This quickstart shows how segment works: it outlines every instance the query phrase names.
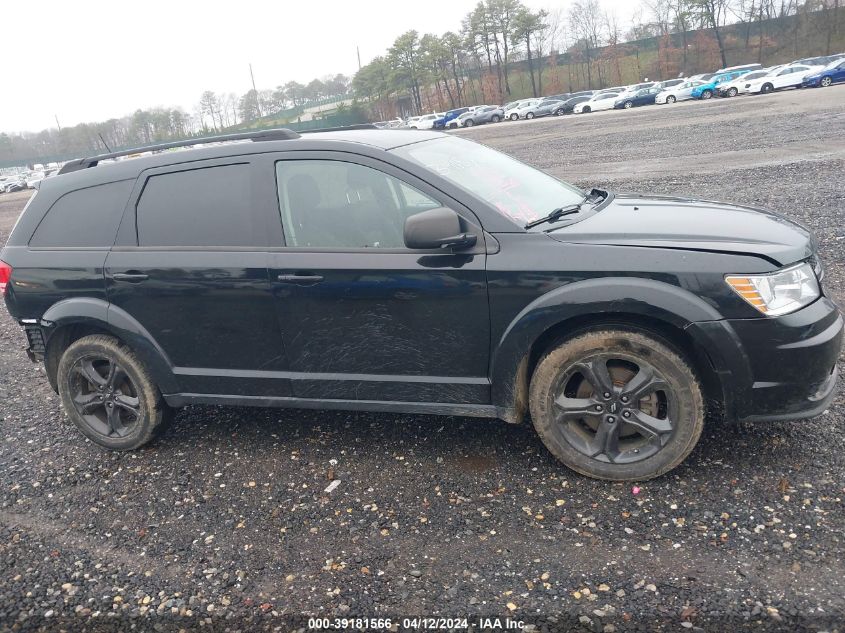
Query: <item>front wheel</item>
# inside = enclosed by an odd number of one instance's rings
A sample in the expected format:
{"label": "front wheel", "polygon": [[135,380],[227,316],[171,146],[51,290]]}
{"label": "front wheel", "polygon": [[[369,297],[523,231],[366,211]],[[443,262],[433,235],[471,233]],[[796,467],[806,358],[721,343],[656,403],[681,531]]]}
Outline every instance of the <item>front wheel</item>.
{"label": "front wheel", "polygon": [[467,119],[464,124],[465,127],[471,127],[474,125],[474,121],[471,119]]}
{"label": "front wheel", "polygon": [[532,376],[529,395],[531,415],[535,429],[550,452],[568,467],[586,476],[611,480],[644,480],[662,475],[679,465],[694,448],[702,432],[704,421],[704,403],[700,385],[689,363],[660,339],[644,333],[617,329],[608,329],[583,334],[565,342],[545,355],[539,362]]}
{"label": "front wheel", "polygon": [[111,336],[91,335],[78,339],[67,348],[60,359],[58,369],[58,385],[63,407],[71,420],[84,435],[100,446],[115,450],[133,450],[149,442],[166,424],[172,413],[145,367],[130,349]]}
{"label": "front wheel", "polygon": [[676,102],[676,97],[672,95],[668,95],[670,96],[667,96],[666,101],[667,104],[672,104]]}
{"label": "front wheel", "polygon": [[533,119],[535,115],[531,112],[530,112],[525,115],[526,120],[527,119]]}
{"label": "front wheel", "polygon": [[773,92],[774,88],[772,84],[770,83],[765,83],[761,88],[761,93],[766,94]]}
{"label": "front wheel", "polygon": [[498,115],[494,115],[490,118],[493,123],[497,123],[500,121],[500,117]]}
{"label": "front wheel", "polygon": [[633,102],[629,101],[627,101],[624,103],[624,107],[625,109],[629,109],[633,107]]}
{"label": "front wheel", "polygon": [[706,90],[702,92],[701,99],[706,100],[711,98],[712,96],[712,91],[708,90]]}
{"label": "front wheel", "polygon": [[519,118],[518,114],[514,114],[516,113],[512,114],[509,117],[511,121],[515,121]]}
{"label": "front wheel", "polygon": [[820,81],[820,85],[823,87],[829,87],[832,83],[832,78],[828,76],[824,76]]}
{"label": "front wheel", "polygon": [[591,108],[589,106],[586,106],[582,109],[582,113],[589,113],[591,112]]}
{"label": "front wheel", "polygon": [[737,96],[738,92],[738,88],[732,87],[727,91],[727,96],[729,97],[733,97]]}

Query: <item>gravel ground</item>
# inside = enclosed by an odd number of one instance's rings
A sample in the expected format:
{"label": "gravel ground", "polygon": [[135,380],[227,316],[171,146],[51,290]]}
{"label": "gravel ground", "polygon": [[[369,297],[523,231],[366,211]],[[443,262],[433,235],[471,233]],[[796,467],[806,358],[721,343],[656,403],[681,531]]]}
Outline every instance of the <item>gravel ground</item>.
{"label": "gravel ground", "polygon": [[[4,311],[0,315],[0,630],[290,630],[308,624],[290,615],[327,617],[468,616],[470,626],[481,616],[520,619],[542,630],[591,631],[664,630],[845,631],[845,394],[841,387],[829,412],[811,421],[709,427],[692,455],[675,471],[634,491],[631,486],[593,481],[571,473],[551,459],[529,427],[462,418],[202,407],[184,409],[159,442],[129,455],[100,451],[68,425],[41,369],[25,359],[23,335]],[[816,229],[828,271],[828,291],[839,301],[845,300],[844,87],[476,128],[465,133],[584,185],[719,198],[774,208]],[[0,241],[5,239],[27,196],[0,196]],[[332,478],[341,482],[333,491],[324,491]]]}

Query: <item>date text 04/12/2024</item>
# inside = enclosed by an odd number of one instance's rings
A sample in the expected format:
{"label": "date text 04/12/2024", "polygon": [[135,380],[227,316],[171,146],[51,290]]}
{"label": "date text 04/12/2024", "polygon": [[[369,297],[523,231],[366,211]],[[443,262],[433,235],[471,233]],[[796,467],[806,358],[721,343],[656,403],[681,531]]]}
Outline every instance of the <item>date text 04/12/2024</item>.
{"label": "date text 04/12/2024", "polygon": [[525,626],[525,621],[504,617],[448,618],[405,617],[400,619],[374,618],[311,618],[308,622],[308,628],[314,630],[325,630],[364,629],[393,631],[406,630],[451,630],[468,629],[482,631],[523,630]]}

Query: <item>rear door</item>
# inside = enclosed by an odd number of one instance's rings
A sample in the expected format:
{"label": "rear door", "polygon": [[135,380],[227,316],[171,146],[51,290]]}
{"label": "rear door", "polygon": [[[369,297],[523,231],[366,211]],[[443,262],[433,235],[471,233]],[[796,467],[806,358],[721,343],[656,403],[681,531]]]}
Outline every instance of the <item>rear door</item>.
{"label": "rear door", "polygon": [[168,356],[183,393],[255,396],[290,396],[289,380],[276,372],[287,368],[267,272],[267,246],[271,243],[273,227],[256,199],[255,167],[250,158],[195,162],[145,171],[136,185],[119,231],[117,243],[107,257],[105,273],[110,302],[139,322]]}
{"label": "rear door", "polygon": [[[271,254],[270,272],[295,395],[304,398],[354,400],[485,404],[490,402],[488,371],[490,341],[484,241],[480,225],[469,211],[412,176],[374,158],[338,152],[291,152],[271,157],[265,168],[266,177],[278,187],[277,218],[281,214],[286,241]],[[404,219],[413,213],[448,205],[462,216],[467,229],[478,234],[478,246],[457,254],[446,250],[416,251],[405,248],[403,240]]]}

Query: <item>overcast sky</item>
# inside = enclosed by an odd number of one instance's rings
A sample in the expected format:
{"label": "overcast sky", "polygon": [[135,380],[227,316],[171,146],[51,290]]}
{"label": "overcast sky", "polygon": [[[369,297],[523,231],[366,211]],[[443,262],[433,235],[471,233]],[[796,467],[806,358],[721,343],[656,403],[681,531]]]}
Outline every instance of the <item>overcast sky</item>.
{"label": "overcast sky", "polygon": [[[360,47],[362,64],[383,53],[398,35],[410,29],[438,34],[460,28],[460,22],[478,0],[338,0],[286,1],[147,0],[139,3],[99,0],[42,0],[4,13],[0,29],[0,57],[4,70],[0,98],[0,132],[38,131],[56,125],[54,115],[63,126],[124,116],[139,108],[158,106],[181,106],[191,113],[204,90],[242,94],[251,88],[248,64],[252,63],[257,89],[267,89],[294,79],[301,82],[339,72],[350,75],[357,71],[356,46]],[[614,11],[623,30],[628,27],[639,0],[600,0],[607,10]],[[572,0],[523,0],[529,7],[567,10]]]}

